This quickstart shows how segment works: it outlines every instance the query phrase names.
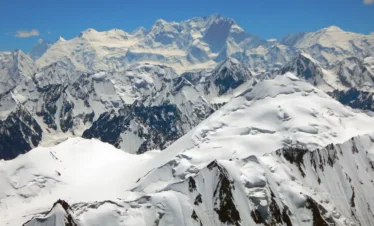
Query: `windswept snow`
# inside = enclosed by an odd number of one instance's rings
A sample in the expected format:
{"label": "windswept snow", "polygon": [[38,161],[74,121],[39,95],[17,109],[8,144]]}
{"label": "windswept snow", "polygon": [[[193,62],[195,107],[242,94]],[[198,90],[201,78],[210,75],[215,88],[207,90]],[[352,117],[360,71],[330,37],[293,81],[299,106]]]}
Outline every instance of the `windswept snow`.
{"label": "windswept snow", "polygon": [[151,169],[151,166],[158,163],[150,164],[150,156],[146,154],[142,155],[132,155],[117,149],[110,145],[96,140],[88,140],[80,138],[69,138],[68,140],[54,147],[49,148],[39,147],[25,154],[20,156],[13,161],[0,161],[0,196],[1,216],[2,222],[7,222],[14,219],[16,223],[11,223],[14,225],[20,225],[33,215],[50,208],[51,204],[61,197],[62,197],[70,203],[82,202],[90,202],[116,199],[122,197],[126,197],[126,191],[132,188],[136,181],[147,172]]}
{"label": "windswept snow", "polygon": [[[71,204],[74,216],[82,226],[101,224],[122,225],[153,225],[156,221],[160,225],[216,225],[238,224],[249,225],[260,222],[258,217],[283,223],[289,220],[295,225],[311,225],[314,221],[334,222],[338,225],[357,223],[370,226],[374,221],[371,203],[373,172],[368,168],[373,161],[373,135],[363,135],[372,132],[373,118],[363,113],[356,113],[339,103],[317,88],[291,74],[287,74],[260,82],[227,104],[183,137],[161,152],[151,152],[141,155],[128,154],[100,141],[72,138],[54,147],[47,148],[39,147],[13,160],[0,162],[0,217],[9,225],[20,225],[36,214],[45,211],[59,198],[65,199]],[[331,143],[344,143],[330,148]],[[280,221],[276,216],[285,211]],[[350,137],[361,136],[350,141]]]}

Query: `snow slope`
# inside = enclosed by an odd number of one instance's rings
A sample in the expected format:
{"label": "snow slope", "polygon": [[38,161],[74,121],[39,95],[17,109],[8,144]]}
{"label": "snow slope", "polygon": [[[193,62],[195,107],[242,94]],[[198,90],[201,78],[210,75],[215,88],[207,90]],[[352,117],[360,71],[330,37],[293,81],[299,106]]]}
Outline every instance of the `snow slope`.
{"label": "snow slope", "polygon": [[71,204],[74,217],[80,225],[201,225],[251,225],[255,223],[287,225],[327,225],[332,222],[339,226],[353,224],[372,225],[374,221],[372,203],[368,201],[373,199],[372,185],[373,176],[372,165],[374,161],[373,135],[363,135],[372,132],[373,118],[363,113],[354,112],[311,85],[289,73],[271,80],[262,81],[230,102],[162,152],[148,152],[142,155],[131,155],[96,140],[86,140],[79,138],[71,138],[55,147],[35,149],[10,161],[0,161],[1,186],[0,201],[0,216],[9,225],[19,225],[38,213],[47,210],[56,199],[63,198]]}

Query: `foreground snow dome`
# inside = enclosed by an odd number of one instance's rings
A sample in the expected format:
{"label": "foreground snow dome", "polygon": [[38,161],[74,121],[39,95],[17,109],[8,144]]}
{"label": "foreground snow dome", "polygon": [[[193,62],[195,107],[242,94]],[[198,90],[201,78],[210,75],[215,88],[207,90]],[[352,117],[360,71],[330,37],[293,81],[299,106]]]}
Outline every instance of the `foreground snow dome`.
{"label": "foreground snow dome", "polygon": [[297,78],[294,74],[287,73],[268,80],[260,81],[249,87],[186,134],[162,151],[155,150],[139,155],[131,154],[95,139],[71,138],[53,147],[38,147],[12,160],[0,160],[0,225],[36,225],[40,226],[71,225],[91,226],[98,225],[142,225],[146,226],[187,225],[365,225],[374,225],[374,128],[374,118],[364,113],[345,106],[314,86]]}

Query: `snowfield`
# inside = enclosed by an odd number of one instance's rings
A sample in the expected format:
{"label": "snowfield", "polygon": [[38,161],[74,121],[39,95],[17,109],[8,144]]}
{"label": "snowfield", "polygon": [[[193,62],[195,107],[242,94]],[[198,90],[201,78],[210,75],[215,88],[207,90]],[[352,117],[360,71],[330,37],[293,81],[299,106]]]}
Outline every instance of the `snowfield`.
{"label": "snowfield", "polygon": [[[76,223],[83,226],[104,225],[250,225],[260,224],[281,225],[374,225],[374,181],[374,132],[373,128],[374,118],[344,106],[317,88],[289,73],[265,80],[250,87],[163,151],[153,151],[140,155],[130,154],[94,139],[71,138],[55,147],[39,147],[12,160],[0,162],[0,213],[1,225],[21,225],[29,220],[50,210],[53,203],[60,199],[66,200],[71,206],[71,215]],[[44,217],[47,223],[66,215],[57,204],[51,213]],[[26,225],[59,225],[52,223],[38,224],[37,217]]]}

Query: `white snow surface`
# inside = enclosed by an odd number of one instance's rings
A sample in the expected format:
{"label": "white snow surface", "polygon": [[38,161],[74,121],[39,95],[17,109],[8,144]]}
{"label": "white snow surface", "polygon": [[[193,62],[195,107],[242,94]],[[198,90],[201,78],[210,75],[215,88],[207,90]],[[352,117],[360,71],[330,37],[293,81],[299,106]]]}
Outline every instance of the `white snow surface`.
{"label": "white snow surface", "polygon": [[53,225],[58,226],[65,226],[66,220],[66,212],[63,207],[59,204],[56,204],[50,211],[49,213],[44,216],[39,217],[35,218],[29,222],[26,223],[25,226],[49,226]]}
{"label": "white snow surface", "polygon": [[[374,160],[374,135],[363,135],[373,133],[374,118],[362,113],[353,111],[339,103],[317,88],[299,79],[290,73],[260,82],[230,102],[162,152],[151,152],[141,155],[128,154],[100,141],[72,138],[54,147],[47,148],[39,147],[10,161],[0,161],[0,213],[1,225],[20,225],[36,214],[50,209],[50,205],[60,198],[67,200],[72,207],[75,217],[82,226],[95,225],[152,225],[157,222],[161,225],[201,225],[191,217],[194,210],[203,225],[225,225],[214,210],[222,201],[214,191],[220,187],[223,174],[233,181],[235,189],[231,189],[234,204],[240,215],[242,225],[254,225],[254,220],[249,214],[260,205],[266,208],[273,198],[281,209],[288,207],[292,214],[291,220],[294,225],[312,225],[313,215],[305,203],[312,199],[326,210],[324,218],[330,218],[338,225],[360,224],[372,226],[374,222],[372,201],[374,173],[369,167]],[[296,164],[291,164],[286,158],[274,152],[283,147],[302,147],[321,150],[305,154],[302,168],[306,176],[302,175]],[[326,163],[332,151],[322,147],[331,144],[344,143],[333,147],[338,157],[332,167]],[[352,192],[355,192],[356,208],[351,207]],[[202,197],[202,204],[194,204],[199,193]],[[313,168],[313,161],[321,161],[319,168]],[[193,178],[196,188],[192,189],[189,177]],[[216,166],[207,167],[212,161],[216,161]]]}

